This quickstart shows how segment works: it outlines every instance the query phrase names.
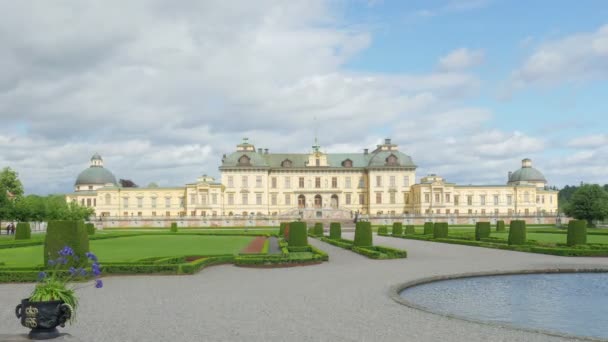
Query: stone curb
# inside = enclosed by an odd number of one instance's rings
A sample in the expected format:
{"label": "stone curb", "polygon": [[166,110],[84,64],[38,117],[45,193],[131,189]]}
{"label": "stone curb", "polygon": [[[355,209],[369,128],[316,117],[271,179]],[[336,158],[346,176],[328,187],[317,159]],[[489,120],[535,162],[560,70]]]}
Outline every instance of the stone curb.
{"label": "stone curb", "polygon": [[531,274],[579,273],[604,273],[608,272],[608,268],[552,268],[548,269],[517,270],[513,271],[499,271],[477,272],[435,276],[423,278],[391,286],[388,293],[389,297],[398,303],[414,309],[441,316],[451,319],[456,319],[478,324],[488,325],[512,330],[529,332],[582,341],[608,342],[608,339],[601,339],[597,338],[572,335],[549,330],[537,329],[521,327],[515,325],[478,320],[457,315],[437,312],[414,303],[400,296],[400,293],[407,288],[439,281],[467,278],[490,276]]}

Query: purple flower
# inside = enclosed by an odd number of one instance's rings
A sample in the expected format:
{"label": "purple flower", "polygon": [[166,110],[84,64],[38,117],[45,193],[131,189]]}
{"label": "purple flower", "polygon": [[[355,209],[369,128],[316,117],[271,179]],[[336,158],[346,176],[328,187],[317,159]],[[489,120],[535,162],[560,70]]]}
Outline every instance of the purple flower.
{"label": "purple flower", "polygon": [[100,265],[96,262],[92,264],[92,272],[94,276],[99,276],[101,274]]}
{"label": "purple flower", "polygon": [[58,253],[62,256],[70,256],[74,255],[74,253],[73,249],[68,246],[66,246]]}
{"label": "purple flower", "polygon": [[38,276],[38,280],[41,280],[45,278],[47,274],[45,273],[47,272],[42,271],[40,272],[39,272]]}
{"label": "purple flower", "polygon": [[49,266],[54,266],[56,263],[56,261],[54,260],[49,260],[48,263]]}
{"label": "purple flower", "polygon": [[86,252],[85,255],[91,260],[95,262],[99,261],[98,260],[95,254],[94,254],[90,252]]}
{"label": "purple flower", "polygon": [[95,287],[97,288],[101,288],[103,287],[103,283],[102,280],[98,279],[96,279],[95,282]]}
{"label": "purple flower", "polygon": [[87,275],[87,271],[85,269],[81,268],[80,270],[80,274],[81,276],[85,276]]}
{"label": "purple flower", "polygon": [[73,266],[69,268],[68,272],[69,272],[71,276],[74,276],[76,272],[76,270]]}
{"label": "purple flower", "polygon": [[57,259],[57,263],[63,264],[63,265],[67,264],[68,261],[66,257],[61,257]]}

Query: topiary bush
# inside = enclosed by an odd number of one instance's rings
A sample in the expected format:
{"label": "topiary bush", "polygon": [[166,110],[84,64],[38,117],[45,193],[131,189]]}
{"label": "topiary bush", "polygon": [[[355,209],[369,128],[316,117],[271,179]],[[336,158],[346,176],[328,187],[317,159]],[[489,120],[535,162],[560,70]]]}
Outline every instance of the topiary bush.
{"label": "topiary bush", "polygon": [[96,230],[94,224],[92,223],[86,223],[85,225],[87,232],[88,235],[94,235]]}
{"label": "topiary bush", "polygon": [[399,236],[403,235],[403,227],[401,222],[394,222],[393,224],[392,231],[392,235],[395,236]]}
{"label": "topiary bush", "polygon": [[286,222],[281,222],[279,228],[279,237],[283,237],[285,233],[285,228],[287,227],[288,223]]}
{"label": "topiary bush", "polygon": [[309,236],[313,236],[314,234],[314,227],[308,227],[307,229],[307,233]]}
{"label": "topiary bush", "polygon": [[296,221],[289,224],[289,247],[299,247],[308,246],[307,233],[307,228],[305,222],[300,222]]}
{"label": "topiary bush", "polygon": [[436,222],[435,224],[434,222],[433,237],[434,239],[441,238],[447,238],[448,236],[448,223],[446,222]]}
{"label": "topiary bush", "polygon": [[434,226],[433,222],[425,222],[424,225],[424,234],[426,235],[435,233],[434,232]]}
{"label": "topiary bush", "polygon": [[15,240],[26,240],[31,238],[31,230],[30,226],[28,222],[18,222],[16,226],[15,236]]}
{"label": "topiary bush", "polygon": [[324,230],[323,223],[319,222],[317,222],[316,224],[315,222],[313,234],[316,236],[323,236],[324,232]]}
{"label": "topiary bush", "polygon": [[334,222],[330,223],[330,233],[329,238],[332,239],[341,239],[341,224],[338,222]]}
{"label": "topiary bush", "polygon": [[483,238],[487,238],[491,236],[490,235],[491,227],[490,222],[478,222],[476,223],[475,232],[475,240],[479,241]]}
{"label": "topiary bush", "polygon": [[581,245],[585,245],[587,242],[587,220],[572,220],[568,222],[567,243],[568,246]]}
{"label": "topiary bush", "polygon": [[354,246],[359,247],[365,247],[373,245],[372,236],[372,228],[370,222],[357,222],[355,229]]}
{"label": "topiary bush", "polygon": [[506,230],[505,226],[505,222],[502,220],[498,220],[496,224],[496,231],[499,232],[504,231]]}
{"label": "topiary bush", "polygon": [[378,227],[378,235],[382,235],[384,236],[388,235],[388,228],[385,226],[382,226]]}
{"label": "topiary bush", "polygon": [[80,262],[73,262],[72,266],[80,266],[76,263],[86,264],[88,260],[86,254],[89,250],[89,238],[83,221],[77,220],[68,220],[64,221],[48,221],[47,230],[44,245],[44,264],[47,265],[49,259],[56,259],[58,256],[58,252],[67,246],[73,249],[75,255],[79,257]]}
{"label": "topiary bush", "polygon": [[406,225],[405,230],[405,234],[407,235],[411,234],[415,234],[415,226],[413,225]]}
{"label": "topiary bush", "polygon": [[510,223],[510,227],[509,231],[508,242],[509,245],[520,245],[525,244],[526,240],[526,222],[522,220],[512,220]]}
{"label": "topiary bush", "polygon": [[170,232],[175,233],[178,231],[177,223],[175,222],[173,222],[171,223]]}

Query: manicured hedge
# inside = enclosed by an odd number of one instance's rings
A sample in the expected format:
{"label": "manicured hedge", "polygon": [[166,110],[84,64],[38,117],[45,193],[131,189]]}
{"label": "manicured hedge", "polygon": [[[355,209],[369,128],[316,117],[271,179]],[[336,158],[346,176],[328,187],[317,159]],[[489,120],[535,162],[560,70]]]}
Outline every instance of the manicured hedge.
{"label": "manicured hedge", "polygon": [[307,234],[310,236],[314,236],[314,227],[308,227],[307,230]]}
{"label": "manicured hedge", "polygon": [[339,239],[334,239],[322,238],[321,240],[325,242],[336,246],[342,248],[351,250],[353,246],[353,242],[349,240]]}
{"label": "manicured hedge", "polygon": [[341,237],[341,224],[338,222],[333,222],[331,223],[330,224],[330,236],[329,234],[330,239],[340,239]]}
{"label": "manicured hedge", "polygon": [[525,244],[526,240],[526,222],[522,220],[514,220],[510,222],[508,242],[509,245],[520,245]]}
{"label": "manicured hedge", "polygon": [[88,235],[94,235],[96,230],[94,224],[92,223],[86,223],[85,225],[87,232]]}
{"label": "manicured hedge", "polygon": [[192,274],[207,266],[218,264],[235,262],[235,255],[218,255],[220,256],[215,256],[198,259],[186,264],[180,264],[178,269],[178,273],[185,274]]}
{"label": "manicured hedge", "polygon": [[306,223],[297,221],[289,223],[289,238],[288,242],[290,247],[304,246],[308,246]]}
{"label": "manicured hedge", "polygon": [[475,232],[475,240],[480,241],[482,238],[486,238],[490,237],[491,227],[490,222],[478,222],[476,223]]}
{"label": "manicured hedge", "polygon": [[437,239],[438,238],[447,238],[448,236],[448,223],[444,222],[435,222],[434,225],[433,234],[433,238]]}
{"label": "manicured hedge", "polygon": [[380,235],[384,236],[388,235],[388,228],[385,226],[382,226],[378,227],[378,235]]}
{"label": "manicured hedge", "polygon": [[170,232],[175,233],[178,231],[178,227],[176,222],[173,222],[171,223]]}
{"label": "manicured hedge", "polygon": [[27,240],[31,238],[31,230],[30,226],[28,222],[20,222],[18,223],[17,223],[15,235],[15,240]]}
{"label": "manicured hedge", "polygon": [[354,246],[361,247],[373,246],[371,222],[361,222],[357,222],[355,229]]}
{"label": "manicured hedge", "polygon": [[407,235],[411,234],[415,234],[415,226],[413,225],[406,225],[405,230],[405,234]]}
{"label": "manicured hedge", "polygon": [[279,228],[279,237],[283,237],[285,232],[285,228],[289,225],[288,224],[287,222],[281,222]]}
{"label": "manicured hedge", "polygon": [[26,270],[24,271],[8,271],[0,270],[0,283],[28,282],[35,282],[38,277],[39,271]]}
{"label": "manicured hedge", "polygon": [[[67,221],[48,221],[47,230],[44,247],[44,264],[46,265],[49,259],[57,259],[59,256],[58,252],[67,246],[73,249],[76,256],[78,256],[80,261],[74,264],[78,264],[87,263],[86,253],[89,252],[89,241],[85,226],[83,221],[78,220]],[[67,266],[76,266],[71,264]]]}
{"label": "manicured hedge", "polygon": [[496,231],[498,232],[505,231],[505,222],[502,220],[498,220],[496,224]]}
{"label": "manicured hedge", "polygon": [[394,222],[392,228],[392,235],[395,236],[399,236],[403,235],[403,226],[401,222]]}
{"label": "manicured hedge", "polygon": [[323,236],[324,232],[324,230],[323,223],[319,222],[316,222],[314,226],[314,230],[313,234],[316,236]]}
{"label": "manicured hedge", "polygon": [[423,234],[426,235],[433,234],[434,232],[434,226],[433,222],[426,222],[424,223],[424,227]]}
{"label": "manicured hedge", "polygon": [[587,220],[571,220],[568,225],[567,240],[567,246],[581,245],[585,245],[587,242]]}

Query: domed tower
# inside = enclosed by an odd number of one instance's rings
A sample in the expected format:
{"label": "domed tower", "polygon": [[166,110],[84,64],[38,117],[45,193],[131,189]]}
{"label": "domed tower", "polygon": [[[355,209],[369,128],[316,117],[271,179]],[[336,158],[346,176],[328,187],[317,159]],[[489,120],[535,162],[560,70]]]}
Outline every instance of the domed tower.
{"label": "domed tower", "polygon": [[103,160],[99,154],[95,153],[90,160],[90,167],[81,172],[78,176],[75,183],[75,191],[89,191],[98,189],[105,186],[117,186],[117,182],[115,176],[108,170],[103,167]]}
{"label": "domed tower", "polygon": [[509,172],[508,181],[507,185],[515,185],[532,184],[538,187],[545,187],[547,181],[543,174],[538,170],[532,167],[532,160],[528,158],[522,159],[522,167],[514,172]]}

